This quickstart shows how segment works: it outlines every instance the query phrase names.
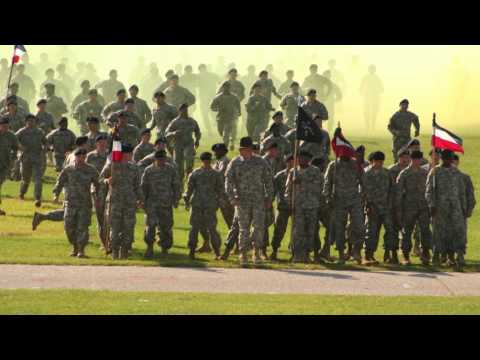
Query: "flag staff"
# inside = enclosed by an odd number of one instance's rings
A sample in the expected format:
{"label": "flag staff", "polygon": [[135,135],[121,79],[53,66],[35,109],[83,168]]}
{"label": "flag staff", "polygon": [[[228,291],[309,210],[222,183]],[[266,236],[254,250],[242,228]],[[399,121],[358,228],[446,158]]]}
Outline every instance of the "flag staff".
{"label": "flag staff", "polygon": [[292,259],[295,258],[294,247],[293,248],[294,240],[293,242],[294,236],[295,214],[295,190],[296,174],[298,163],[298,155],[299,141],[296,134],[294,153],[294,162],[292,182],[292,186],[291,207],[291,219],[292,217],[290,236],[290,240],[292,255]]}
{"label": "flag staff", "polygon": [[8,94],[12,77],[13,73],[13,69],[15,64],[14,60],[15,58],[15,45],[14,48],[14,53],[12,57],[10,71],[8,80],[7,85],[5,100],[8,96]]}

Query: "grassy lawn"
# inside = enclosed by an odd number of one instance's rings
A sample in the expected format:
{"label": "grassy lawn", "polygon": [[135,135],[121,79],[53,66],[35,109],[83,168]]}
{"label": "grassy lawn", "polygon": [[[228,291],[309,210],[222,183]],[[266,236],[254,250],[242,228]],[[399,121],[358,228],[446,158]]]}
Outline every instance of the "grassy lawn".
{"label": "grassy lawn", "polygon": [[[94,219],[90,228],[90,244],[87,249],[87,255],[91,258],[82,260],[68,257],[69,247],[61,222],[43,222],[36,231],[32,233],[31,224],[32,216],[35,210],[32,198],[33,190],[32,183],[24,201],[18,200],[19,183],[8,181],[3,186],[3,203],[0,207],[7,212],[7,217],[0,217],[0,263],[19,264],[122,265],[162,266],[237,267],[237,259],[234,255],[227,261],[215,261],[212,254],[199,255],[195,262],[188,259],[187,243],[189,226],[189,215],[181,205],[175,212],[174,245],[169,256],[160,256],[156,247],[156,257],[150,261],[143,260],[144,245],[143,240],[144,218],[143,210],[138,211],[134,252],[131,260],[114,262],[106,257],[99,249],[100,244],[96,234],[96,224]],[[460,133],[464,138],[466,155],[462,160],[461,166],[472,178],[476,187],[479,188],[480,170],[477,162],[480,157],[480,150],[476,145],[480,140],[480,136],[475,137]],[[466,271],[480,271],[480,225],[477,211],[469,222],[469,245],[466,258],[467,264]],[[367,147],[367,153],[376,150],[383,150],[387,156],[387,167],[391,162],[391,141],[389,137],[367,139],[355,138],[346,132],[346,136],[356,146],[363,144]],[[292,268],[321,269],[326,267],[319,265],[295,265],[288,262],[290,255],[287,249],[290,231],[289,230],[283,242],[278,263],[265,263],[265,268]],[[43,191],[44,202],[40,211],[44,213],[59,207],[51,202],[53,185],[55,181],[54,169],[49,167],[46,175]],[[219,211],[218,213],[220,234],[223,240],[227,237],[227,229]],[[346,266],[328,265],[331,269],[354,269],[360,267],[348,263]],[[409,270],[425,270],[419,263],[418,258],[413,258],[414,264]],[[403,266],[387,267],[379,266],[379,268],[401,270]],[[376,259],[380,259],[384,256],[380,245]],[[203,143],[210,145],[219,139],[208,139]],[[429,143],[428,137],[422,137],[422,141],[425,145]],[[209,146],[203,146],[200,151],[208,150]],[[235,156],[236,152],[229,156]]]}
{"label": "grassy lawn", "polygon": [[262,295],[183,293],[125,292],[94,291],[82,290],[0,290],[0,314],[21,314],[42,315],[51,314],[74,315],[112,315],[116,314],[137,315],[167,314],[228,315],[286,315],[293,314],[364,315],[398,314],[407,315],[436,315],[480,314],[480,299],[476,297],[437,297],[403,296],[390,297],[374,296],[287,295]]}

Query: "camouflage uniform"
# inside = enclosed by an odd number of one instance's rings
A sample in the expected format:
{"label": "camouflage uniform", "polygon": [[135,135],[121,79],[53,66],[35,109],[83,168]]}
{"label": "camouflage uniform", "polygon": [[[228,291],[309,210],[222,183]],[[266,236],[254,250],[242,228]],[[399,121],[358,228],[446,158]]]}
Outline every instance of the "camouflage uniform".
{"label": "camouflage uniform", "polygon": [[285,138],[289,141],[290,145],[290,151],[287,152],[292,154],[294,153],[296,138],[296,128],[292,128],[294,129],[289,130],[285,136]]}
{"label": "camouflage uniform", "polygon": [[[270,172],[272,175],[272,185],[273,183],[273,175],[276,174],[285,168],[285,165],[283,161],[283,157],[279,156],[274,158],[267,156],[269,155],[264,155],[263,158],[268,164],[270,167]],[[265,210],[265,223],[264,246],[265,250],[269,245],[269,230],[270,226],[274,224],[275,218],[273,206],[270,208]]]}
{"label": "camouflage uniform", "polygon": [[154,150],[154,145],[150,143],[139,143],[135,148],[133,152],[133,161],[136,163],[143,159],[148,155],[154,153],[155,149]]}
{"label": "camouflage uniform", "polygon": [[49,113],[51,113],[55,120],[55,126],[57,126],[59,121],[61,117],[68,113],[68,109],[67,106],[63,100],[63,99],[55,95],[54,95],[46,97],[47,103],[45,110]]}
{"label": "camouflage uniform", "polygon": [[[58,178],[53,192],[57,198],[64,187],[65,190],[64,211],[64,226],[67,237],[70,243],[75,246],[83,247],[88,243],[89,237],[89,233],[88,229],[91,223],[92,208],[91,187],[93,185],[93,192],[96,193],[98,186],[98,180],[99,174],[93,166],[86,164],[79,166],[69,165],[63,169]],[[60,214],[60,210],[56,212]]]}
{"label": "camouflage uniform", "polygon": [[330,94],[332,90],[332,82],[328,78],[316,73],[310,75],[306,77],[301,87],[305,93],[311,88],[315,89],[317,92],[319,100],[322,101],[326,99]]}
{"label": "camouflage uniform", "polygon": [[37,120],[37,127],[43,131],[45,135],[48,135],[51,131],[55,129],[55,120],[52,114],[49,113],[45,111],[46,112],[37,112],[36,116]]}
{"label": "camouflage uniform", "polygon": [[5,133],[0,133],[0,204],[1,202],[1,189],[2,185],[6,180],[9,176],[10,169],[13,162],[16,157],[18,149],[18,140],[14,133],[10,131],[6,131]]}
{"label": "camouflage uniform", "polygon": [[[167,139],[172,139],[174,142],[174,160],[177,166],[181,183],[184,179],[185,169],[189,174],[193,169],[195,150],[193,136],[194,133],[197,141],[201,139],[201,133],[197,122],[192,117],[184,118],[179,116],[169,124],[165,131],[165,135]],[[174,135],[175,131],[180,131],[179,134]]]}
{"label": "camouflage uniform", "polygon": [[392,181],[389,172],[386,168],[376,169],[372,167],[367,170],[363,176],[363,185],[367,211],[366,222],[366,252],[373,254],[377,251],[381,226],[383,225],[385,231],[384,236],[384,249],[387,251],[394,251],[398,250],[398,246],[395,241],[392,215],[393,193]]}
{"label": "camouflage uniform", "polygon": [[[139,116],[134,112],[133,112],[125,110],[123,111],[126,116],[128,120],[128,124],[132,125],[138,128],[138,129],[142,129],[144,128],[146,124],[144,124]],[[113,117],[109,118],[112,119]]]}
{"label": "camouflage uniform", "polygon": [[[110,221],[110,234],[112,250],[117,251],[121,248],[130,249],[134,239],[134,233],[136,221],[136,215],[137,201],[143,201],[143,197],[142,190],[140,186],[140,173],[138,167],[132,163],[112,163],[105,165],[100,175],[101,182],[111,177],[112,181],[106,200],[107,217]],[[112,170],[114,173],[112,177]]]}
{"label": "camouflage uniform", "polygon": [[52,131],[48,134],[46,138],[48,146],[53,150],[55,163],[55,167],[57,172],[61,171],[64,165],[66,156],[67,153],[73,150],[75,143],[76,138],[74,133],[71,130],[58,128]]}
{"label": "camouflage uniform", "polygon": [[24,127],[15,134],[19,142],[21,153],[19,158],[20,162],[20,169],[22,182],[20,188],[20,195],[23,196],[27,191],[33,174],[35,188],[34,191],[34,196],[35,200],[41,200],[42,190],[42,178],[46,164],[45,147],[47,142],[43,131],[35,127],[31,128]]}
{"label": "camouflage uniform", "polygon": [[268,123],[269,112],[274,110],[269,100],[265,96],[261,95],[251,95],[245,105],[247,113],[247,131],[250,137],[252,137],[253,141],[260,141],[260,135],[267,129]]}
{"label": "camouflage uniform", "polygon": [[134,100],[135,104],[135,112],[138,117],[139,118],[142,125],[141,128],[145,128],[147,124],[151,121],[152,117],[152,112],[146,101],[137,97],[133,98],[132,99]]}
{"label": "camouflage uniform", "polygon": [[285,235],[288,224],[288,221],[291,215],[291,208],[290,203],[286,196],[286,184],[288,175],[287,168],[275,174],[273,182],[274,190],[274,197],[276,198],[277,208],[277,212],[274,223],[274,229],[271,246],[274,252],[278,250],[281,246],[281,241]]}
{"label": "camouflage uniform", "polygon": [[166,103],[161,106],[153,110],[153,120],[150,129],[157,128],[157,140],[161,136],[165,136],[165,130],[171,121],[177,117],[178,113],[177,108],[169,104]]}
{"label": "camouflage uniform", "polygon": [[[223,217],[229,229],[232,227],[233,219],[235,210],[228,200],[228,198],[224,192],[222,192],[222,195],[219,200],[219,206]],[[230,163],[230,159],[226,156],[225,156],[215,161],[213,165],[213,169],[220,173],[222,177],[223,184],[225,184],[225,173],[229,163]]]}
{"label": "camouflage uniform", "polygon": [[291,153],[291,147],[290,142],[285,138],[286,137],[281,135],[279,136],[275,136],[273,134],[266,136],[262,141],[260,145],[260,151],[262,154],[265,153],[265,149],[271,144],[273,143],[277,144],[277,145],[279,152],[279,157],[282,158],[286,155]]}
{"label": "camouflage uniform", "polygon": [[476,205],[475,192],[473,184],[470,176],[462,172],[461,171],[461,175],[462,173],[465,184],[466,205],[465,208],[466,208],[465,215],[465,243],[466,245],[468,239],[467,236],[467,221],[472,215],[474,209]]}
{"label": "camouflage uniform", "polygon": [[322,139],[321,143],[318,143],[302,141],[302,143],[298,149],[309,152],[314,158],[319,157],[317,158],[322,158],[327,165],[329,158],[331,149],[330,144],[330,136],[326,130],[321,129],[322,135]]}
{"label": "camouflage uniform", "polygon": [[158,226],[159,229],[160,240],[159,244],[164,249],[168,249],[172,247],[173,243],[173,206],[177,206],[181,196],[180,185],[180,181],[177,172],[173,166],[166,164],[162,167],[153,164],[146,168],[141,180],[141,185],[145,199],[145,210],[146,214],[145,219],[146,223],[145,236],[145,241],[148,245],[152,245],[155,240],[155,231]]}
{"label": "camouflage uniform", "polygon": [[[106,132],[100,131],[95,132],[97,133],[92,133],[90,130],[85,136],[89,137],[88,138],[87,143],[87,151],[90,152],[96,149],[96,138],[101,135],[103,136],[107,136],[108,138],[108,134]],[[100,172],[103,168],[103,167],[98,171]]]}
{"label": "camouflage uniform", "polygon": [[[155,153],[151,153],[139,161],[137,163],[137,167],[138,166],[142,174],[144,174],[143,173],[147,167],[153,164],[155,160]],[[171,157],[166,157],[166,163],[172,166],[176,170],[177,170],[177,166],[176,165]]]}
{"label": "camouflage uniform", "polygon": [[[21,108],[22,111],[26,113],[30,113],[30,109],[28,104],[27,101],[17,95],[15,95],[16,99],[15,100],[17,103],[17,108]],[[7,107],[7,98],[5,98],[0,101],[0,110],[2,110]]]}
{"label": "camouflage uniform", "polygon": [[[92,199],[96,202],[95,206],[95,210],[97,221],[97,229],[98,235],[104,245],[105,241],[104,223],[105,215],[105,202],[107,193],[106,184],[99,183],[98,191],[95,195],[93,188],[92,190]],[[106,163],[107,159],[107,153],[99,153],[96,149],[87,154],[86,162],[97,170],[98,173],[101,173]]]}
{"label": "camouflage uniform", "polygon": [[429,207],[436,209],[436,213],[433,219],[433,241],[434,251],[439,253],[450,252],[461,252],[464,254],[466,250],[465,221],[467,207],[465,182],[461,172],[457,169],[453,167],[444,167],[439,165],[430,171],[427,180],[425,197]]}
{"label": "camouflage uniform", "polygon": [[[283,123],[279,123],[278,132],[279,130],[280,135],[285,136],[291,129],[289,126]],[[269,136],[273,134],[271,130],[269,129],[267,129],[262,135],[262,140]]]}
{"label": "camouflage uniform", "polygon": [[195,104],[196,100],[195,96],[187,89],[183,87],[179,86],[174,87],[170,86],[165,89],[164,93],[166,102],[176,107],[177,108],[181,105],[185,103],[190,106]]}
{"label": "camouflage uniform", "polygon": [[[398,176],[402,170],[406,168],[408,165],[402,168],[398,162],[393,165],[391,165],[388,169],[392,185],[392,194],[391,196],[393,200],[393,213],[394,215],[397,208],[396,202],[398,187],[397,180]],[[398,248],[400,242],[401,224],[397,223],[397,219],[393,218],[394,238],[394,244],[395,248]]]}
{"label": "camouflage uniform", "polygon": [[[264,248],[263,242],[265,227],[265,206],[261,206],[267,201],[272,201],[273,197],[273,183],[270,168],[267,162],[257,155],[253,155],[251,159],[246,160],[239,156],[232,160],[229,164],[226,171],[226,192],[231,204],[235,200],[239,200],[239,205],[235,209],[235,217],[238,217],[239,225],[239,250],[244,251],[248,250],[253,242],[256,251]],[[250,226],[254,228],[250,236]]]}
{"label": "camouflage uniform", "polygon": [[300,168],[296,170],[291,169],[288,176],[286,187],[286,197],[288,201],[292,202],[293,186],[295,186],[293,233],[293,240],[291,244],[291,250],[295,260],[302,260],[307,256],[310,251],[318,252],[320,245],[315,243],[315,232],[318,228],[318,210],[320,206],[323,184],[323,179],[320,169],[314,166],[309,166],[304,169]]}
{"label": "camouflage uniform", "polygon": [[410,134],[412,123],[418,133],[420,129],[419,119],[417,115],[409,111],[397,111],[391,118],[388,126],[388,130],[392,133],[393,137],[393,150],[392,150],[395,161],[398,161],[398,151],[403,147],[408,144],[411,139],[411,132]]}
{"label": "camouflage uniform", "polygon": [[115,101],[111,101],[113,102],[108,103],[103,109],[101,113],[104,121],[109,127],[113,127],[114,124],[117,120],[117,116],[118,112],[123,111],[125,108],[125,102]]}
{"label": "camouflage uniform", "polygon": [[312,119],[314,114],[318,115],[322,121],[328,120],[328,111],[324,104],[320,102],[317,99],[313,102],[305,101],[301,106],[307,113]]}
{"label": "camouflage uniform", "polygon": [[88,100],[79,104],[74,108],[73,117],[77,122],[80,129],[81,134],[84,135],[89,132],[86,120],[89,117],[95,117],[101,121],[103,107],[98,101],[93,103]]}
{"label": "camouflage uniform", "polygon": [[415,169],[410,165],[399,173],[397,178],[396,193],[396,203],[395,208],[400,218],[403,229],[402,250],[405,254],[409,254],[412,247],[412,243],[411,239],[415,224],[418,222],[421,233],[422,248],[425,250],[432,248],[431,240],[432,236],[429,226],[430,221],[427,202],[425,199],[425,194],[427,178],[427,171],[421,168]]}
{"label": "camouflage uniform", "polygon": [[231,92],[226,93],[222,92],[213,99],[210,108],[213,112],[217,112],[217,126],[219,134],[223,137],[223,143],[228,147],[230,143],[234,143],[236,139],[237,127],[237,118],[241,115],[240,102],[239,98]]}
{"label": "camouflage uniform", "polygon": [[280,103],[280,107],[285,111],[287,122],[286,124],[291,127],[295,126],[296,121],[296,117],[298,113],[298,107],[302,105],[305,101],[304,96],[300,95],[295,95],[291,93],[285,95],[282,99]]}
{"label": "camouflage uniform", "polygon": [[[264,95],[267,99],[270,104],[272,99],[272,94],[277,94],[277,92],[272,80],[273,79],[260,79],[255,82],[255,84],[259,84],[263,90]],[[253,93],[253,87],[250,91],[250,94],[252,97]]]}
{"label": "camouflage uniform", "polygon": [[354,245],[358,250],[362,247],[365,233],[363,211],[361,197],[361,181],[362,173],[358,171],[357,164],[353,161],[343,161],[339,159],[330,163],[326,171],[325,178],[325,182],[323,190],[323,194],[329,203],[333,203],[333,209],[332,216],[334,216],[333,229],[329,229],[331,235],[335,241],[337,249],[342,252],[345,248],[345,228],[349,214],[352,226],[352,234]]}
{"label": "camouflage uniform", "polygon": [[[230,84],[230,92],[236,96],[241,103],[245,98],[245,87],[241,81],[237,80],[230,79],[226,81]],[[221,91],[221,89],[220,88],[217,92],[218,95]]]}
{"label": "camouflage uniform", "polygon": [[220,236],[217,230],[217,219],[216,214],[219,204],[219,199],[224,196],[224,183],[221,174],[213,169],[197,168],[189,175],[187,189],[184,195],[185,203],[191,205],[190,223],[191,227],[189,234],[188,248],[195,250],[197,246],[199,231],[208,235],[206,241],[210,240],[215,251],[218,257],[221,244]]}
{"label": "camouflage uniform", "polygon": [[125,87],[121,81],[109,79],[104,81],[103,81],[96,85],[94,89],[101,89],[102,91],[103,99],[104,97],[106,103],[108,103],[114,101],[116,94],[118,90],[125,89]]}
{"label": "camouflage uniform", "polygon": [[10,113],[7,111],[2,112],[1,117],[6,116],[9,120],[9,128],[12,132],[16,132],[25,126],[25,118],[27,114],[23,109],[19,108],[18,107],[16,111],[14,114]]}
{"label": "camouflage uniform", "polygon": [[[140,140],[140,133],[138,128],[132,125],[128,124],[124,125],[126,126],[119,127],[119,130],[118,135],[123,145],[124,144],[128,144],[134,147],[136,147],[138,144]],[[111,143],[112,139],[112,135],[110,134],[109,134],[108,138],[108,143]]]}

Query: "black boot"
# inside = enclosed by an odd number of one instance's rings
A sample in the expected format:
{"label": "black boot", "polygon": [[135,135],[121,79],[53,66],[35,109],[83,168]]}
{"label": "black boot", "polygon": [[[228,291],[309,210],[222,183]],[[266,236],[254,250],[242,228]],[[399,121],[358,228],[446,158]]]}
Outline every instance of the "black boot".
{"label": "black boot", "polygon": [[144,256],[145,259],[152,259],[153,257],[154,252],[153,248],[153,244],[147,244],[147,248],[145,253]]}
{"label": "black boot", "polygon": [[73,245],[72,252],[70,253],[70,257],[76,257],[78,253],[78,247],[75,243],[75,245]]}
{"label": "black boot", "polygon": [[410,256],[411,255],[407,252],[403,252],[404,261],[403,259],[402,265],[411,265]]}
{"label": "black boot", "polygon": [[433,256],[432,262],[433,266],[439,266],[441,265],[440,254],[439,255],[438,251],[434,251]]}
{"label": "black boot", "polygon": [[385,250],[384,255],[383,262],[386,264],[390,264],[392,259],[391,260],[390,250]]}
{"label": "black boot", "polygon": [[193,248],[190,248],[189,254],[189,258],[192,260],[195,260],[195,248],[191,247]]}
{"label": "black boot", "polygon": [[118,248],[112,248],[111,254],[112,260],[116,260],[120,259],[120,249]]}
{"label": "black boot", "polygon": [[429,249],[423,248],[422,249],[421,259],[422,265],[426,266],[430,265],[430,258],[431,258]]}
{"label": "black boot", "polygon": [[392,255],[391,258],[390,263],[394,265],[398,265],[399,264],[398,253],[397,255],[397,250],[392,250],[391,255]]}
{"label": "black boot", "polygon": [[277,255],[278,250],[274,248],[273,250],[272,248],[272,252],[270,256],[270,260],[272,261],[276,261],[278,260]]}
{"label": "black boot", "polygon": [[86,254],[85,253],[85,249],[86,245],[80,245],[78,248],[77,258],[87,258]]}
{"label": "black boot", "polygon": [[129,255],[129,247],[126,247],[122,246],[120,250],[119,257],[119,258],[123,260],[127,260]]}
{"label": "black boot", "polygon": [[228,260],[228,259],[231,251],[232,250],[227,247],[226,247],[222,256],[221,255],[221,260],[225,260],[224,261]]}

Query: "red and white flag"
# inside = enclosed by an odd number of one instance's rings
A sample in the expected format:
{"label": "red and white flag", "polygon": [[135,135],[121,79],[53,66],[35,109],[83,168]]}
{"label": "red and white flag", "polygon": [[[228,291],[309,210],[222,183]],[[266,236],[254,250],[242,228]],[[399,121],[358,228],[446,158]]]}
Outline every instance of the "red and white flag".
{"label": "red and white flag", "polygon": [[454,134],[446,129],[441,127],[437,124],[435,118],[434,114],[433,124],[432,147],[438,149],[445,149],[450,150],[454,152],[459,152],[463,154],[464,153],[463,144],[463,140],[458,136]]}
{"label": "red and white flag", "polygon": [[122,160],[122,146],[121,142],[117,140],[113,140],[112,146],[111,157],[111,161],[114,162],[121,162]]}
{"label": "red and white flag", "polygon": [[25,53],[26,55],[26,48],[22,45],[15,45],[14,48],[14,52],[13,56],[12,61],[13,64],[17,64],[20,60]]}
{"label": "red and white flag", "polygon": [[331,145],[333,150],[336,155],[336,157],[354,157],[355,153],[355,149],[354,148],[348,140],[346,140],[342,133],[342,131],[340,127],[338,127],[335,131],[332,141]]}

